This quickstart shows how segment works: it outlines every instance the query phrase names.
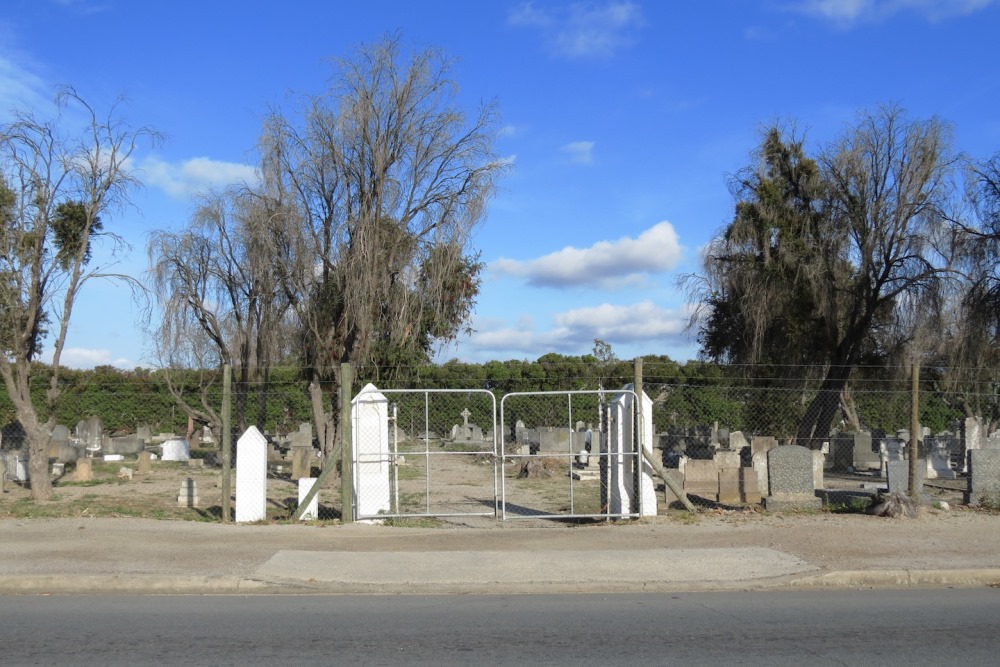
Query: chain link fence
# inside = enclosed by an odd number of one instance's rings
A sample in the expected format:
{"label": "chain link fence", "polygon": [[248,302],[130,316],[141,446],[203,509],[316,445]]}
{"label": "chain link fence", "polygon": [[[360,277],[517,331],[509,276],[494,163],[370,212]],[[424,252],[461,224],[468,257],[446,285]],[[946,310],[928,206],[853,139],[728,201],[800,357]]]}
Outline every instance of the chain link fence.
{"label": "chain link fence", "polygon": [[[356,496],[351,511],[361,519],[472,515],[592,517],[636,514],[639,461],[634,449],[628,462],[624,498],[615,512],[609,511],[611,454],[606,450],[607,416],[602,411],[614,392],[599,387],[624,387],[631,366],[596,370],[523,363],[515,366],[447,365],[394,380],[373,378],[385,398],[385,425],[378,427],[375,453],[368,453],[367,435],[359,433],[357,460],[350,473]],[[232,434],[224,438],[217,419],[222,401],[221,373],[180,373],[168,383],[163,371],[68,371],[62,378],[49,451],[55,485],[72,485],[77,460],[122,456],[123,461],[94,466],[95,475],[116,479],[97,491],[122,490],[121,467],[138,468],[136,456],[143,450],[157,455],[154,473],[176,467],[171,489],[160,494],[176,507],[179,482],[194,474],[200,482],[201,511],[207,516],[222,516],[218,480],[223,443],[229,441],[235,459],[235,440],[252,424],[267,438],[267,519],[289,517],[298,505],[298,478],[313,478],[332,465],[333,473],[320,491],[318,518],[341,518],[340,475],[343,471],[339,450],[332,448],[340,429],[335,381],[310,384],[300,369],[273,369],[265,379],[234,376]],[[651,434],[647,439],[663,472],[702,506],[756,506],[768,492],[766,474],[761,477],[753,455],[774,446],[795,443],[820,453],[817,486],[846,489],[882,483],[887,460],[907,457],[913,393],[906,375],[857,373],[844,391],[825,391],[810,369],[784,376],[716,366],[645,363],[641,385],[651,401]],[[922,379],[917,408],[920,425],[918,456],[926,460],[929,487],[962,487],[967,449],[991,444],[1000,416],[997,385],[991,382],[942,382],[939,371],[929,370]],[[27,482],[26,439],[7,394],[0,386],[0,431],[7,489],[23,489]],[[49,380],[42,372],[32,386],[41,419],[51,416],[44,402]],[[161,461],[182,440],[195,463]],[[679,504],[656,474],[660,508]],[[325,444],[316,422],[317,409],[335,436]],[[803,422],[820,425],[804,435]],[[372,511],[365,498],[378,500]]]}

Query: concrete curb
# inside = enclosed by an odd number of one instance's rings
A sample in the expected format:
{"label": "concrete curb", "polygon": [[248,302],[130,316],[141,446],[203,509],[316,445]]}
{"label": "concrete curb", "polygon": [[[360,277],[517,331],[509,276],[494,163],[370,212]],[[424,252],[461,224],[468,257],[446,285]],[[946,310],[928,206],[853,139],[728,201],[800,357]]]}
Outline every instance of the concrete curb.
{"label": "concrete curb", "polygon": [[265,580],[228,576],[219,577],[128,575],[0,575],[0,595],[253,595],[260,594],[307,595],[423,595],[468,594],[511,595],[561,593],[653,593],[731,591],[766,591],[864,588],[869,589],[1000,586],[1000,569],[978,569],[932,570],[914,570],[834,571],[816,575],[792,575],[779,578],[737,581],[637,582],[633,581],[515,582],[499,586],[494,583],[457,582],[431,584],[412,582],[391,584],[310,582],[297,580]]}
{"label": "concrete curb", "polygon": [[837,571],[797,578],[790,584],[798,589],[818,588],[914,588],[1000,586],[1000,569],[992,568],[954,570],[936,569],[867,570],[861,571]]}

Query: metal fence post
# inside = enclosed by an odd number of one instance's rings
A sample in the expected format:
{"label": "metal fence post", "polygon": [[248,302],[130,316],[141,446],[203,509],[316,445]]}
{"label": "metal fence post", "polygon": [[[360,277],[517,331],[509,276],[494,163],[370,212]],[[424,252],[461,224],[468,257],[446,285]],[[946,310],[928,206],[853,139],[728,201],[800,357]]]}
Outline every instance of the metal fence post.
{"label": "metal fence post", "polygon": [[231,421],[231,367],[228,363],[223,365],[222,426],[220,440],[222,451],[222,473],[221,486],[222,500],[221,509],[223,522],[228,524],[231,520],[231,456],[232,444]]}
{"label": "metal fence post", "polygon": [[920,362],[915,358],[911,370],[911,414],[908,483],[910,498],[917,498],[917,483],[919,458],[919,394]]}
{"label": "metal fence post", "polygon": [[642,513],[642,481],[644,454],[646,450],[643,440],[643,361],[642,357],[636,357],[634,361],[634,381],[633,385],[635,401],[633,422],[634,426],[633,441],[635,445],[634,482],[634,496],[636,501],[632,510],[641,517]]}

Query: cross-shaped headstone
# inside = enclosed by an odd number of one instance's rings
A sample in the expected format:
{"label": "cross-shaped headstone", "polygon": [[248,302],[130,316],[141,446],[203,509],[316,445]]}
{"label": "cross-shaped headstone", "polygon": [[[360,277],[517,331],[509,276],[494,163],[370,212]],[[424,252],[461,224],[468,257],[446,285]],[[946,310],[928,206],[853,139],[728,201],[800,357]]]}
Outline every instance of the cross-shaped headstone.
{"label": "cross-shaped headstone", "polygon": [[463,424],[464,426],[468,426],[468,422],[470,415],[471,417],[471,412],[466,407],[460,414],[463,418]]}

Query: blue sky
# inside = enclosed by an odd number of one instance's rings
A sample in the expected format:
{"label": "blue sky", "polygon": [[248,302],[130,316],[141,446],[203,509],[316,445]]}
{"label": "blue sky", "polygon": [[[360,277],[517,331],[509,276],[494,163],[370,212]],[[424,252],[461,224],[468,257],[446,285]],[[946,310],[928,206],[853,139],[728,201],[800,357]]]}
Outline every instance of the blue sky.
{"label": "blue sky", "polygon": [[[699,2],[636,0],[555,1],[471,0],[260,1],[6,0],[0,18],[0,120],[15,106],[49,110],[56,85],[71,84],[93,105],[105,111],[119,94],[128,98],[121,110],[133,125],[149,125],[168,135],[165,144],[135,156],[146,189],[134,196],[136,208],[105,221],[134,246],[119,270],[141,277],[147,266],[145,244],[151,229],[181,229],[191,212],[194,193],[252,176],[252,150],[268,105],[290,106],[290,93],[323,91],[331,71],[328,58],[349,55],[353,47],[398,31],[412,48],[439,46],[457,60],[454,72],[466,107],[496,99],[504,121],[496,151],[514,163],[473,242],[488,266],[472,323],[475,332],[442,350],[441,360],[534,359],[548,352],[588,354],[596,337],[609,341],[620,358],[663,353],[681,361],[696,356],[696,344],[685,330],[688,308],[676,277],[698,270],[699,251],[732,215],[727,176],[748,163],[763,124],[792,118],[813,147],[832,139],[863,108],[898,102],[916,119],[937,115],[954,125],[955,148],[982,159],[1000,150],[1000,82],[995,43],[1000,32],[1000,2],[993,0],[710,0]],[[73,367],[154,365],[128,290],[118,285],[90,284],[75,312],[63,361]]]}

